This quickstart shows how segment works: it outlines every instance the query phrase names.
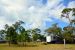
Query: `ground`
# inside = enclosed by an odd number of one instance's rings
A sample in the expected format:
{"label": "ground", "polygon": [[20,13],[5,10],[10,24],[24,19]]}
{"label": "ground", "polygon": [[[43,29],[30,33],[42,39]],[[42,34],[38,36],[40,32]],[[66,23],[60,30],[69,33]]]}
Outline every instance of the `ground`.
{"label": "ground", "polygon": [[65,49],[63,44],[48,44],[46,45],[40,44],[33,46],[21,47],[23,46],[15,46],[11,45],[10,48],[8,44],[0,44],[0,50],[75,50],[75,44],[66,44],[66,45]]}

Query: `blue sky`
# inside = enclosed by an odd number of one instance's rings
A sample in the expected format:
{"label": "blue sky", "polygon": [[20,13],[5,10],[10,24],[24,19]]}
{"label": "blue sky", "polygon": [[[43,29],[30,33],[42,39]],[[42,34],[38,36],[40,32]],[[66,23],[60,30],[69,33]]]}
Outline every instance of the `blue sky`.
{"label": "blue sky", "polygon": [[[48,22],[47,20],[46,24],[46,27],[49,28],[52,24],[57,23],[58,23],[58,26],[62,28],[70,24],[68,23],[67,23],[55,18],[52,18],[53,22]],[[58,5],[62,4],[61,3],[65,6],[68,7],[68,4],[71,2],[75,1],[75,0],[65,0],[61,1]],[[46,1],[47,3],[47,0]]]}
{"label": "blue sky", "polygon": [[63,19],[59,18],[61,17],[60,14],[61,16],[61,11],[65,8],[75,8],[75,0],[0,0],[0,29],[3,29],[5,24],[7,24],[11,25],[17,21],[20,20],[24,21],[26,23],[23,25],[26,29],[30,29],[39,28],[43,30],[49,27],[54,23],[58,23],[59,26],[63,28],[63,27],[68,25],[69,23],[68,19],[64,18]]}
{"label": "blue sky", "polygon": [[58,26],[62,28],[68,25],[69,24],[58,19],[52,18],[53,20],[53,22],[48,22],[47,20],[46,25],[47,29],[48,28],[52,26],[52,24],[57,23],[58,23]]}

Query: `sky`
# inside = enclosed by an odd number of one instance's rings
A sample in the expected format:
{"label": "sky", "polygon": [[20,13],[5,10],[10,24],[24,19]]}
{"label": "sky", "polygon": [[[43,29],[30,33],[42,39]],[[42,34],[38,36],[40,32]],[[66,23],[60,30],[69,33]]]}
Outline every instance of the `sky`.
{"label": "sky", "polygon": [[30,29],[39,28],[43,30],[50,27],[52,24],[57,23],[58,23],[58,25],[62,28],[68,25],[69,23],[68,19],[64,18],[61,19],[60,16],[61,18],[61,13],[64,8],[75,8],[75,0],[0,0],[0,29],[4,29],[4,25],[6,24],[11,25],[17,21],[20,20],[24,21],[26,23],[23,25],[25,28],[26,29]]}

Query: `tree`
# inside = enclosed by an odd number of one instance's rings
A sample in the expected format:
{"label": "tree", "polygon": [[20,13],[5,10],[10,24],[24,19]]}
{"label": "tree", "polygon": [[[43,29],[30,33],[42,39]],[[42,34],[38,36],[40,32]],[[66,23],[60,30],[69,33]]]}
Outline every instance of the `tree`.
{"label": "tree", "polygon": [[40,29],[36,28],[31,30],[32,36],[32,40],[33,42],[37,40],[38,38],[38,33],[42,32],[41,31]]}
{"label": "tree", "polygon": [[65,31],[63,34],[63,39],[65,39],[67,43],[73,43],[74,38],[73,40],[73,34],[71,32]]}
{"label": "tree", "polygon": [[59,36],[61,33],[62,29],[56,25],[58,24],[56,23],[51,25],[53,26],[47,29],[46,28],[46,32],[50,33],[48,34],[53,33],[55,35]]}
{"label": "tree", "polygon": [[[19,34],[20,33],[18,37],[18,40],[23,43],[23,46],[26,45],[26,41],[27,43],[30,39],[30,37],[28,36],[30,36],[27,29],[27,31],[26,31],[21,25],[19,30],[20,30]],[[25,43],[25,44],[24,45],[24,43]]]}
{"label": "tree", "polygon": [[17,44],[17,33],[16,33],[14,28],[11,26],[10,26],[7,31],[7,38],[9,41],[9,43],[13,44]]}
{"label": "tree", "polygon": [[[75,8],[67,8],[63,9],[61,16],[62,17],[68,18],[69,21],[71,26],[75,24],[75,13]],[[69,14],[71,13],[72,12],[71,16],[72,14],[72,17],[74,17],[73,19],[71,19]]]}
{"label": "tree", "polygon": [[[73,33],[75,30],[75,12],[75,8],[66,8],[64,9],[63,10],[61,16],[62,17],[68,18],[69,22],[69,25],[68,26],[63,28],[64,32],[63,30],[63,38],[65,38],[67,42],[73,42],[74,38],[73,37]],[[73,16],[70,18],[70,16],[69,14],[72,13],[71,15]],[[71,18],[73,17],[74,17],[72,20]]]}
{"label": "tree", "polygon": [[41,42],[46,40],[46,37],[44,35],[38,34],[37,35],[37,40],[38,38]]}
{"label": "tree", "polygon": [[20,29],[21,25],[21,24],[25,23],[23,21],[20,21],[16,22],[14,25],[13,23],[10,27],[8,24],[5,25],[6,37],[9,42],[9,44],[10,46],[10,43],[15,44],[17,44],[17,39],[18,33]]}
{"label": "tree", "polygon": [[73,34],[73,27],[71,26],[66,26],[68,27],[64,27],[63,30],[63,38],[67,41],[65,42],[72,43],[74,41]]}
{"label": "tree", "polygon": [[0,30],[0,34],[5,34],[5,30]]}
{"label": "tree", "polygon": [[8,28],[9,28],[8,24],[6,24],[5,27],[6,39],[8,42],[10,47],[10,40]]}

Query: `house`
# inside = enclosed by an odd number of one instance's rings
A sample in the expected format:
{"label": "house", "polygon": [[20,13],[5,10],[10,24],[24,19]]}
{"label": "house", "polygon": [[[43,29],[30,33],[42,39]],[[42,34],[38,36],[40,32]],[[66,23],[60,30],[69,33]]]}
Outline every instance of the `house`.
{"label": "house", "polygon": [[47,35],[46,38],[46,42],[49,43],[54,43],[56,39],[55,35],[51,34],[49,35]]}

